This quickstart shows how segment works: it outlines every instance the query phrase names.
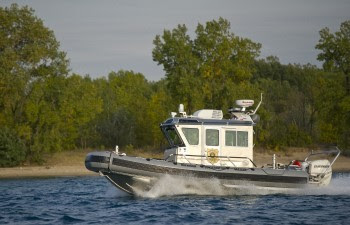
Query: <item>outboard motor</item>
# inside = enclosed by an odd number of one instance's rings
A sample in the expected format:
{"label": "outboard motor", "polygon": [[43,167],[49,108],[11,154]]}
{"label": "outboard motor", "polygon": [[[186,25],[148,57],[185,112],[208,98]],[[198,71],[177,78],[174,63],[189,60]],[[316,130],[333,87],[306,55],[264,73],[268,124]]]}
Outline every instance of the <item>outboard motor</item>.
{"label": "outboard motor", "polygon": [[320,185],[328,185],[330,182],[332,174],[332,170],[330,162],[327,160],[314,160],[309,163],[309,169],[308,173],[310,174],[311,181],[320,183],[318,184]]}

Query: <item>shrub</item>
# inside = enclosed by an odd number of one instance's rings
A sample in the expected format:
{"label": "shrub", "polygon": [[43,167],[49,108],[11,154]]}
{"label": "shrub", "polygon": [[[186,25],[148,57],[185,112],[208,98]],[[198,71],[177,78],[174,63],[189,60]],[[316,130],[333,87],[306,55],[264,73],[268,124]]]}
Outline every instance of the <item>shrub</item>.
{"label": "shrub", "polygon": [[16,133],[11,130],[7,128],[0,130],[0,167],[10,167],[17,166],[22,162],[25,160],[25,146],[18,136],[17,137]]}

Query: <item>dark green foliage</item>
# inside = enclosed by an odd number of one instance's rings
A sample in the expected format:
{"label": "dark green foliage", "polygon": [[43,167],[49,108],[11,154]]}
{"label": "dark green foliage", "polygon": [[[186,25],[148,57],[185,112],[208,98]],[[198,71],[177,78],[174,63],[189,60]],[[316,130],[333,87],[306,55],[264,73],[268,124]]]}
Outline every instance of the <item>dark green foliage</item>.
{"label": "dark green foliage", "polygon": [[347,99],[345,91],[342,87],[343,83],[342,78],[335,73],[329,73],[310,65],[283,65],[279,63],[276,57],[269,57],[265,60],[260,60],[256,62],[256,72],[252,81],[257,84],[262,92],[266,93],[262,111],[263,111],[261,124],[257,126],[258,132],[258,144],[272,148],[277,148],[285,146],[308,146],[318,144],[330,144],[337,145],[344,149],[348,148],[346,142],[348,138],[347,134],[349,125],[349,103]]}
{"label": "dark green foliage", "polygon": [[336,33],[331,33],[329,28],[325,28],[320,31],[320,38],[319,42],[316,46],[316,48],[322,51],[318,56],[318,60],[322,61],[324,62],[323,66],[325,70],[330,71],[340,71],[345,77],[345,88],[349,96],[350,94],[350,34],[350,20],[341,23],[339,31],[335,32]]}
{"label": "dark green foliage", "polygon": [[27,156],[30,161],[42,162],[43,154],[74,148],[77,142],[84,146],[87,125],[101,110],[101,101],[91,80],[76,75],[68,76],[68,61],[65,53],[59,50],[59,44],[56,40],[53,32],[44,26],[42,21],[35,16],[33,10],[27,7],[22,7],[15,4],[5,8],[0,7],[0,127],[8,127],[16,132],[28,149]]}
{"label": "dark green foliage", "polygon": [[326,84],[330,91],[325,97],[331,97],[332,94],[333,101],[329,102],[333,110],[337,110],[338,113],[330,117],[328,107],[326,107],[322,114],[323,118],[327,118],[327,121],[324,121],[324,126],[334,130],[334,137],[332,138],[344,148],[349,150],[348,154],[350,154],[350,20],[348,20],[341,23],[339,30],[333,33],[331,33],[329,28],[325,28],[320,31],[320,40],[316,46],[321,52],[318,56],[318,60],[323,61],[323,66],[326,71],[334,72],[341,79],[332,78],[330,83],[335,84],[333,85]]}
{"label": "dark green foliage", "polygon": [[107,78],[109,79],[101,78],[94,81],[99,91],[99,94],[103,101],[103,111],[96,119],[96,128],[100,138],[99,142],[104,146],[111,147],[118,145],[122,147],[131,144],[134,146],[140,146],[147,143],[147,123],[145,123],[145,115],[147,110],[148,102],[152,92],[150,84],[147,81],[142,74],[131,72],[133,71],[120,71],[116,73],[112,71]]}
{"label": "dark green foliage", "polygon": [[[195,39],[191,40],[187,33],[186,25],[180,25],[171,31],[165,30],[162,36],[156,36],[154,43],[153,57],[155,61],[162,65],[166,73],[166,84],[175,103],[184,103],[190,113],[201,108],[214,108],[226,111],[236,98],[252,98],[257,100],[260,92],[264,92],[264,102],[260,110],[261,122],[256,128],[256,141],[258,145],[278,149],[285,146],[293,146],[304,147],[320,143],[328,144],[332,143],[347,148],[349,139],[349,101],[341,87],[342,83],[333,73],[328,73],[311,65],[282,65],[276,56],[272,56],[259,60],[254,60],[259,54],[260,45],[255,43],[248,39],[236,37],[230,30],[229,22],[221,18],[217,21],[210,21],[204,25],[198,24]],[[344,22],[341,27],[341,32],[336,34],[337,38],[333,37],[333,45],[328,45],[324,43],[318,45],[319,49],[338,48],[337,40],[342,40],[343,49],[347,49],[349,45],[345,41],[349,25]],[[327,58],[321,59],[330,61],[339,68],[346,68],[348,50],[340,57],[331,55],[332,50],[327,51]],[[320,43],[326,39],[325,30],[321,35]],[[332,57],[337,58],[337,63],[334,63]]]}
{"label": "dark green foliage", "polygon": [[[94,147],[113,148],[117,145],[125,149],[151,147],[157,151],[166,145],[158,125],[170,116],[169,112],[176,111],[179,104],[184,103],[188,114],[203,108],[221,109],[226,113],[236,99],[249,99],[259,100],[261,91],[265,95],[260,111],[261,121],[255,128],[255,144],[269,148],[282,149],[287,146],[302,147],[320,144],[335,144],[347,150],[350,145],[350,98],[344,87],[344,74],[348,76],[348,50],[348,40],[349,22],[342,24],[340,31],[333,35],[327,29],[321,30],[321,38],[317,46],[322,52],[318,59],[325,61],[323,70],[311,65],[282,65],[274,55],[258,61],[261,45],[248,39],[235,36],[230,30],[230,23],[222,18],[197,25],[194,40],[189,36],[185,25],[181,25],[170,31],[166,29],[161,36],[157,35],[154,40],[153,59],[164,68],[165,78],[157,82],[148,82],[142,74],[129,71],[110,72],[108,76],[94,80],[76,74],[68,75],[68,62],[65,53],[61,51],[52,31],[45,27],[42,21],[35,16],[33,10],[26,7],[19,7],[15,4],[10,7],[0,9],[0,128],[0,166],[15,166],[26,160],[39,163],[43,161],[44,154],[65,150]],[[331,55],[335,52],[339,55]]]}
{"label": "dark green foliage", "polygon": [[196,36],[193,41],[187,33],[187,29],[185,25],[180,25],[171,31],[165,30],[162,36],[157,35],[154,41],[153,58],[158,64],[163,66],[167,80],[167,85],[172,97],[175,101],[184,103],[188,113],[192,113],[199,108],[211,108],[230,107],[232,100],[238,93],[235,89],[244,90],[247,82],[252,75],[254,59],[259,55],[261,45],[248,39],[235,36],[230,30],[230,24],[227,20],[220,18],[221,19],[207,22],[205,25],[199,24],[196,29]]}
{"label": "dark green foliage", "polygon": [[100,142],[104,145],[111,148],[116,145],[123,147],[129,144],[135,144],[136,140],[135,133],[136,135],[135,128],[136,128],[135,119],[132,114],[123,108],[119,108],[114,112],[108,115],[108,117],[102,117],[98,123],[97,130],[101,138]]}
{"label": "dark green foliage", "polygon": [[25,160],[26,153],[26,149],[25,146],[18,136],[11,130],[5,127],[0,130],[0,167],[10,167],[19,165],[19,164]]}

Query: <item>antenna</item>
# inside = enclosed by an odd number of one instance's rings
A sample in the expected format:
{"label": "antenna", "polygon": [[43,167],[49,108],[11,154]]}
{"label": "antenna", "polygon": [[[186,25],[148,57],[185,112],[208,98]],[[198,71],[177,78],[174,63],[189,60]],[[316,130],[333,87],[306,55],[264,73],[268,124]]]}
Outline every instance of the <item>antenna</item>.
{"label": "antenna", "polygon": [[262,102],[263,97],[263,93],[261,93],[261,99],[257,107],[252,114],[254,115],[256,113],[260,106]]}

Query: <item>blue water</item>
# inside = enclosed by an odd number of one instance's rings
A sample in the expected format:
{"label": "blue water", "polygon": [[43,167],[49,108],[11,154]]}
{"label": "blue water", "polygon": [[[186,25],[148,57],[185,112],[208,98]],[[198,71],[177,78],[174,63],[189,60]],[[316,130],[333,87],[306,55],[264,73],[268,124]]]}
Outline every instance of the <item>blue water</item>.
{"label": "blue water", "polygon": [[[183,187],[178,182],[169,186],[159,185],[150,195],[146,193],[142,196],[132,197],[124,194],[115,188],[103,177],[73,177],[38,179],[18,179],[0,180],[0,224],[299,224],[350,224],[350,173],[339,173],[334,175],[332,182],[328,187],[314,190],[305,190],[288,193],[273,193],[257,190],[252,190],[248,193],[239,193],[227,196],[227,195],[214,196],[210,195],[179,195]],[[183,190],[183,194],[189,193]],[[204,190],[198,190],[199,194]]]}

